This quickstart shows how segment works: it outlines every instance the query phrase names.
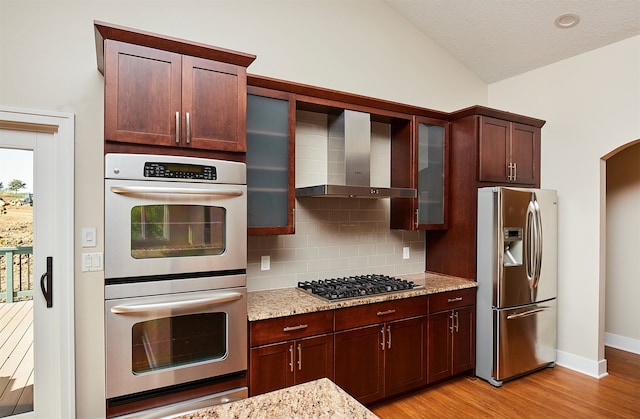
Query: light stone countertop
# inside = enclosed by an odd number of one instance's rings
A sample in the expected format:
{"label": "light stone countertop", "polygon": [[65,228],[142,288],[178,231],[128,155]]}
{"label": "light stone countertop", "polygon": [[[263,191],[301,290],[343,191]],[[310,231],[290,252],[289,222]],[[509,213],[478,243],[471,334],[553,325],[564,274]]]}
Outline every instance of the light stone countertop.
{"label": "light stone countertop", "polygon": [[396,277],[413,282],[424,287],[419,289],[379,295],[329,302],[312,295],[295,287],[261,291],[253,291],[248,293],[248,321],[255,321],[287,316],[342,308],[419,296],[467,288],[473,288],[477,286],[476,282],[469,280],[437,273],[428,272],[415,274],[397,275]]}
{"label": "light stone countertop", "polygon": [[214,406],[177,417],[181,419],[238,419],[242,418],[261,419],[276,418],[280,419],[325,418],[339,419],[378,418],[374,414],[326,377],[321,379],[230,403]]}

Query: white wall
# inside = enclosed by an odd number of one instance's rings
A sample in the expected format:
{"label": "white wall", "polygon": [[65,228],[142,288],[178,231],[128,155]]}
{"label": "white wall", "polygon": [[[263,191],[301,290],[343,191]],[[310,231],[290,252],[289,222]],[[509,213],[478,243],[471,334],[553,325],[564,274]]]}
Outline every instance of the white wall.
{"label": "white wall", "polygon": [[[603,345],[604,325],[604,215],[600,205],[604,189],[601,158],[617,147],[640,138],[640,36],[632,38],[565,60],[489,86],[489,106],[533,116],[547,121],[542,131],[541,184],[543,188],[557,189],[559,197],[559,252],[558,273],[559,277],[558,362],[594,375],[601,375],[605,366]],[[638,240],[630,236],[624,240]]]}
{"label": "white wall", "polygon": [[[262,1],[254,0],[168,1],[117,0],[68,1],[0,0],[0,101],[2,105],[70,112],[76,114],[75,174],[76,218],[75,222],[76,238],[82,227],[97,226],[99,246],[94,251],[103,251],[103,79],[96,67],[93,23],[94,19],[255,54],[259,57],[248,70],[253,73],[447,111],[487,102],[487,86],[429,39],[425,37],[381,1],[326,0],[322,1]],[[103,277],[101,272],[81,273],[77,262],[75,281],[76,299],[77,417],[92,418],[104,415]],[[75,258],[79,262],[82,250],[77,241]]]}
{"label": "white wall", "polygon": [[636,144],[618,152],[607,160],[606,181],[606,280],[605,345],[640,354],[640,306],[636,300],[640,293],[640,143],[640,139]]}

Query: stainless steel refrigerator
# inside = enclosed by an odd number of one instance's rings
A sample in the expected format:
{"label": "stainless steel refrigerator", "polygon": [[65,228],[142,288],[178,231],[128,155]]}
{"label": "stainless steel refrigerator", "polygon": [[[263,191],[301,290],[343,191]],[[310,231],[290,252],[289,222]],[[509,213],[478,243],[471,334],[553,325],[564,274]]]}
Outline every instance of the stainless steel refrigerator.
{"label": "stainless steel refrigerator", "polygon": [[477,283],[476,375],[495,386],[501,386],[503,382],[542,368],[555,365],[556,356],[557,288],[557,192],[550,190],[503,187],[489,187],[478,189],[477,236]]}

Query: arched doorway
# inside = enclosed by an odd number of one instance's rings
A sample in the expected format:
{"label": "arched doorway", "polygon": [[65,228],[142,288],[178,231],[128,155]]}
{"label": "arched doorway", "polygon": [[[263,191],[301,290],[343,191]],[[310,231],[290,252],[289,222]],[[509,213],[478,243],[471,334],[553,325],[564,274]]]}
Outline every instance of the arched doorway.
{"label": "arched doorway", "polygon": [[640,354],[640,328],[636,320],[640,317],[640,307],[637,303],[637,297],[640,292],[640,139],[619,147],[602,158],[606,164],[605,223],[605,257],[604,282],[605,298],[604,345]]}

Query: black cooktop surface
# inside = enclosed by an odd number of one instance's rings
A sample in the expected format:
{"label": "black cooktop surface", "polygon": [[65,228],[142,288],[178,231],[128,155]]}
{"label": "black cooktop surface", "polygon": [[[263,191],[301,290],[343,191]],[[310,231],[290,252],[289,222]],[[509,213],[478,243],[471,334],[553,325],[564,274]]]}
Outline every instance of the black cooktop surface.
{"label": "black cooktop surface", "polygon": [[334,301],[380,294],[384,294],[421,288],[422,286],[417,285],[413,282],[400,279],[386,275],[373,274],[300,282],[297,287],[311,294],[329,301]]}

